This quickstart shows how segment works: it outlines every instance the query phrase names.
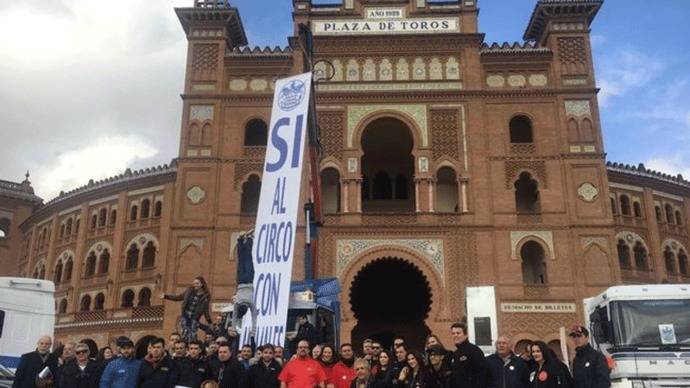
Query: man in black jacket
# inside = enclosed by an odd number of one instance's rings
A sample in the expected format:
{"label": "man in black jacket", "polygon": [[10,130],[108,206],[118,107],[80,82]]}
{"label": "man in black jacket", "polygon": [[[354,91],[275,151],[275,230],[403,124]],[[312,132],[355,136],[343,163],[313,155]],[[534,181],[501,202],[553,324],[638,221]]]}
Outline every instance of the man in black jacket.
{"label": "man in black jacket", "polygon": [[228,343],[220,343],[218,349],[217,357],[210,359],[209,361],[211,373],[211,378],[218,383],[219,388],[240,388],[243,380],[245,371],[237,359],[233,356],[231,348]]}
{"label": "man in black jacket", "polygon": [[85,343],[80,343],[75,346],[75,358],[67,362],[61,369],[61,374],[59,380],[58,388],[98,388],[101,371],[101,367],[97,361],[89,358],[90,352],[88,347]]}
{"label": "man in black jacket", "polygon": [[451,327],[451,336],[456,346],[451,366],[450,386],[454,388],[485,388],[488,372],[488,366],[483,352],[475,345],[469,342],[468,337],[467,325],[463,323],[454,323]]}
{"label": "man in black jacket", "polygon": [[298,324],[298,329],[297,333],[294,337],[290,342],[290,350],[292,355],[296,354],[297,345],[300,341],[304,340],[308,341],[311,346],[318,343],[317,339],[317,335],[316,328],[310,323],[306,314],[301,314],[297,316]]}
{"label": "man in black jacket", "polygon": [[[50,349],[52,345],[52,338],[49,336],[41,336],[37,343],[37,350],[29,353],[23,354],[20,359],[18,367],[15,374],[15,379],[12,386],[14,388],[32,388],[49,386],[56,380],[58,372],[58,357],[50,353]],[[38,378],[39,374],[47,367],[51,373],[43,378]]]}
{"label": "man in black jacket", "polygon": [[164,345],[164,338],[154,338],[149,341],[148,348],[148,352],[141,364],[138,387],[141,388],[174,388],[178,379],[178,372],[175,364],[170,357],[166,355]]}
{"label": "man in black jacket", "polygon": [[282,368],[275,358],[274,346],[268,344],[258,348],[261,353],[261,358],[256,364],[251,366],[247,372],[246,381],[246,388],[280,388],[280,382],[278,378]]}
{"label": "man in black jacket", "polygon": [[176,360],[178,372],[178,378],[177,385],[186,387],[199,388],[202,382],[211,378],[210,370],[208,362],[205,358],[202,357],[202,349],[203,345],[201,341],[196,340],[189,343],[188,350],[188,356],[185,358]]}
{"label": "man in black jacket", "polygon": [[572,328],[569,335],[573,340],[576,350],[576,355],[573,364],[573,376],[575,384],[575,388],[606,388],[610,387],[610,378],[607,360],[603,354],[593,348],[589,343],[589,332],[585,327],[577,325]]}
{"label": "man in black jacket", "polygon": [[487,357],[487,362],[489,366],[489,387],[494,388],[529,388],[530,384],[529,379],[529,370],[526,364],[522,358],[514,354],[511,349],[511,342],[509,338],[505,336],[499,336],[496,341],[496,353]]}

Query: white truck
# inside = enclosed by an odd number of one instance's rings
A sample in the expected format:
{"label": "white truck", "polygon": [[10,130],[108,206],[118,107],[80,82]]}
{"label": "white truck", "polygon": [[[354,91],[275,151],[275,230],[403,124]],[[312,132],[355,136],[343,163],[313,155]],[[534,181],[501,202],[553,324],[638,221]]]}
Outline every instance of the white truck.
{"label": "white truck", "polygon": [[584,300],[584,309],[592,345],[603,352],[613,363],[611,378],[613,388],[645,388],[690,387],[690,284],[665,284],[663,285],[636,285],[611,287],[599,295]]}
{"label": "white truck", "polygon": [[7,369],[14,371],[18,364],[21,354],[35,350],[39,335],[53,335],[55,319],[54,293],[55,289],[54,283],[50,281],[33,279],[5,277],[0,277],[0,365]]}

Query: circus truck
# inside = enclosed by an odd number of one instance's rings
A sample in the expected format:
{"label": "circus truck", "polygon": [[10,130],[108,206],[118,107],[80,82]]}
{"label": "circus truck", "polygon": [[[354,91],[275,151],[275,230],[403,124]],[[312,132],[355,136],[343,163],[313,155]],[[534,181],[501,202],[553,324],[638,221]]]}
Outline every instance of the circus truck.
{"label": "circus truck", "polygon": [[610,361],[612,388],[623,388],[690,387],[690,284],[665,284],[663,285],[635,285],[611,287],[599,295],[584,300],[584,309],[587,323],[591,333],[590,338],[593,346],[603,352]]}

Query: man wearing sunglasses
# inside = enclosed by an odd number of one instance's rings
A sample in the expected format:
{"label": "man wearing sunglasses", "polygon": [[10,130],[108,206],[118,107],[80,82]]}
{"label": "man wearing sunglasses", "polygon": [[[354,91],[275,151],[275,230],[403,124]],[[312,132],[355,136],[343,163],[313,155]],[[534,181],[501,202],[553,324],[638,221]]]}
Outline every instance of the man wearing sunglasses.
{"label": "man wearing sunglasses", "polygon": [[75,358],[66,363],[62,369],[62,373],[59,380],[58,388],[97,388],[99,384],[100,376],[99,372],[100,368],[97,362],[89,358],[90,354],[88,346],[84,343],[80,343],[75,346]]}
{"label": "man wearing sunglasses", "polygon": [[569,335],[575,345],[576,355],[573,364],[573,376],[575,384],[575,388],[606,388],[610,387],[610,379],[608,367],[606,359],[604,355],[593,348],[589,343],[589,331],[583,326],[577,325],[572,327]]}

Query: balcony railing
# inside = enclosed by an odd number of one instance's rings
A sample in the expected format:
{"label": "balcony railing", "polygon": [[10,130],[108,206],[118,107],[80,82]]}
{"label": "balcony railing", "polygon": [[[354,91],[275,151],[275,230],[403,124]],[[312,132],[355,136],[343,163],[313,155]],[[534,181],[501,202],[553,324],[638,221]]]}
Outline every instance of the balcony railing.
{"label": "balcony railing", "polygon": [[230,4],[229,0],[195,0],[194,6],[197,8],[230,8]]}
{"label": "balcony railing", "polygon": [[57,314],[56,319],[56,329],[61,329],[78,328],[88,326],[102,327],[102,325],[119,325],[125,327],[129,327],[133,321],[141,323],[145,323],[162,322],[165,310],[163,305],[126,308],[121,308],[106,310],[87,311],[61,314]]}
{"label": "balcony railing", "polygon": [[646,270],[638,269],[621,269],[622,280],[627,282],[642,283],[648,283],[654,281],[654,272]]}

